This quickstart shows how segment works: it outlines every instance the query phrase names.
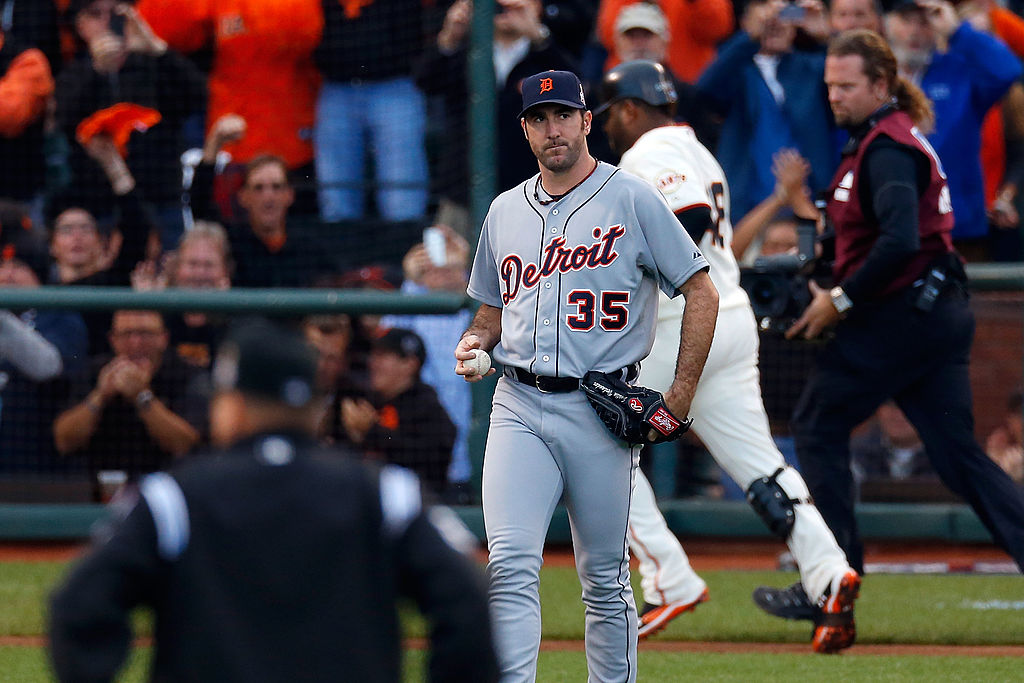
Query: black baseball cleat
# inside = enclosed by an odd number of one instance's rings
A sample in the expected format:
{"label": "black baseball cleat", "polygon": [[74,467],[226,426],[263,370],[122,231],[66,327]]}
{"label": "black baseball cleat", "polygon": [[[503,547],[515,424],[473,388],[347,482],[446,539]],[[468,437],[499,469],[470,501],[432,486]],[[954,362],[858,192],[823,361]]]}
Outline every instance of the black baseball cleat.
{"label": "black baseball cleat", "polygon": [[810,601],[801,583],[797,582],[786,588],[779,588],[764,586],[756,588],[752,594],[752,598],[756,605],[767,613],[784,619],[816,621],[821,613],[820,608]]}

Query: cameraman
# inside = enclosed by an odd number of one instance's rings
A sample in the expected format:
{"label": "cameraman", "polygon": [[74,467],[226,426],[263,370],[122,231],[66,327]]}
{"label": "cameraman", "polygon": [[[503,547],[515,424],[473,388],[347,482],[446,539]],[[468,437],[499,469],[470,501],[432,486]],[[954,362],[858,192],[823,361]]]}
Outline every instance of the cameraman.
{"label": "cameraman", "polygon": [[814,338],[835,324],[835,336],[825,347],[796,407],[793,423],[798,456],[815,501],[855,570],[863,570],[863,551],[854,516],[854,490],[848,441],[851,429],[871,415],[886,398],[893,397],[923,438],[930,461],[946,486],[969,503],[1001,547],[1024,569],[1024,499],[1009,478],[987,457],[974,439],[968,363],[975,322],[967,301],[965,272],[952,244],[953,213],[942,165],[921,131],[934,121],[930,103],[919,89],[897,74],[897,61],[882,37],[865,29],[841,33],[829,45],[824,76],[836,122],[849,130],[851,137],[829,191],[826,213],[835,230],[834,288],[830,292],[812,285],[813,300],[786,336]]}

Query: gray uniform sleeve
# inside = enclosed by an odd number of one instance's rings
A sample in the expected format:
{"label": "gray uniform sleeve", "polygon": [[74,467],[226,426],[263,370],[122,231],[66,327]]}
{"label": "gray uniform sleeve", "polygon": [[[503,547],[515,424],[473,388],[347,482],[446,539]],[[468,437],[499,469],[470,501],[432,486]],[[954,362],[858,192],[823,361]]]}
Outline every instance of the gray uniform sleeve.
{"label": "gray uniform sleeve", "polygon": [[501,308],[503,304],[499,286],[496,259],[491,244],[491,232],[489,228],[491,221],[491,212],[489,211],[483,222],[468,286],[467,293],[474,299],[480,302],[494,307]]}
{"label": "gray uniform sleeve", "polygon": [[41,335],[9,311],[0,311],[0,359],[5,359],[34,381],[42,381],[52,379],[61,373],[63,364],[58,349]]}

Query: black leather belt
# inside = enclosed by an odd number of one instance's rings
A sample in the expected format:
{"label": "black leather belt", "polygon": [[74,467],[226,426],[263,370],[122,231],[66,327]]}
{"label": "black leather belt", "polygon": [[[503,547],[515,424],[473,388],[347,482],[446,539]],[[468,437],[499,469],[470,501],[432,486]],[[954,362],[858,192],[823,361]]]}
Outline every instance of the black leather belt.
{"label": "black leather belt", "polygon": [[535,374],[518,367],[511,367],[512,376],[521,383],[533,386],[543,393],[565,393],[578,390],[580,385],[579,378],[543,376]]}
{"label": "black leather belt", "polygon": [[[579,390],[581,380],[577,378],[545,376],[538,375],[518,367],[506,366],[505,374],[521,383],[532,386],[544,393],[565,393]],[[635,380],[639,373],[639,362],[621,369],[614,374],[621,373],[620,376],[627,382]]]}

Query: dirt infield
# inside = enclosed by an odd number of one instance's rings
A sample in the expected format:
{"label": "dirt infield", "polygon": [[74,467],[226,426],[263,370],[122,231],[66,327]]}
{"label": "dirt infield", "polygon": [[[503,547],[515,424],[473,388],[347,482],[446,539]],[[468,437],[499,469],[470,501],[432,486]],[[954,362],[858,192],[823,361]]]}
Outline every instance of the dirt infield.
{"label": "dirt infield", "polygon": [[[1004,565],[1010,562],[1008,555],[994,545],[984,544],[907,543],[869,543],[865,547],[865,561],[869,569],[873,565],[927,564],[948,565],[948,571],[970,571],[976,567],[988,564]],[[779,569],[779,554],[787,550],[781,542],[757,539],[747,540],[704,538],[684,539],[683,543],[693,567],[698,571],[734,570],[765,571]],[[68,561],[80,554],[85,547],[82,543],[62,543],[37,542],[33,543],[0,543],[0,562]],[[571,547],[552,547],[545,552],[545,564],[555,566],[570,566],[574,564]],[[477,555],[481,562],[486,561],[486,551],[480,550]]]}
{"label": "dirt infield", "polygon": [[[844,652],[842,656],[906,656],[910,655],[933,656],[1024,657],[1024,646],[982,646],[874,644],[856,645]],[[741,654],[803,654],[816,657],[808,644],[786,643],[713,642],[656,641],[644,641],[639,645],[640,651],[690,653]],[[0,636],[0,647],[46,647],[47,639],[43,636]],[[541,642],[541,649],[547,651],[584,652],[583,640],[555,640],[547,639]],[[427,645],[426,639],[407,639],[404,646],[408,649],[425,649]],[[153,644],[150,638],[140,638],[135,641],[135,647],[146,647]]]}

